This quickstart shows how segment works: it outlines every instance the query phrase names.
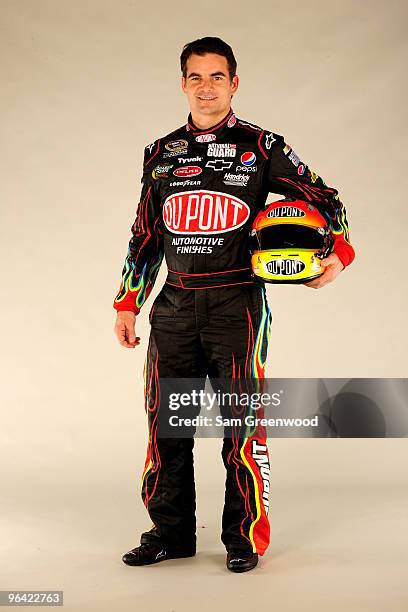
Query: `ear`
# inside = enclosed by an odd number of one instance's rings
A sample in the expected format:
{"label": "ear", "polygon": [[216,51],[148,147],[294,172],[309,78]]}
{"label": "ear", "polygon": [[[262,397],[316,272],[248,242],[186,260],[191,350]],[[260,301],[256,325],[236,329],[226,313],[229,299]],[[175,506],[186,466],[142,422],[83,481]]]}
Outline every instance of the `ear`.
{"label": "ear", "polygon": [[181,76],[181,87],[183,92],[186,93],[186,80],[184,76]]}
{"label": "ear", "polygon": [[239,84],[239,78],[236,74],[232,79],[231,84],[231,94],[233,95],[237,91]]}

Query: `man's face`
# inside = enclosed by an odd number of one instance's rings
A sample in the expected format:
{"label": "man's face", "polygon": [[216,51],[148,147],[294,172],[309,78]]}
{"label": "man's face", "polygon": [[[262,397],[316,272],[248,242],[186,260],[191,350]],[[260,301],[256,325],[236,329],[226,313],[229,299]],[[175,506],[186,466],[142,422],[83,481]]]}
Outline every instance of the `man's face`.
{"label": "man's face", "polygon": [[182,77],[182,87],[183,91],[187,96],[190,108],[191,114],[218,115],[227,114],[231,103],[231,96],[237,91],[239,80],[236,75],[230,82],[227,59],[223,56],[213,53],[209,53],[202,56],[193,54],[187,61],[187,73],[186,78]]}

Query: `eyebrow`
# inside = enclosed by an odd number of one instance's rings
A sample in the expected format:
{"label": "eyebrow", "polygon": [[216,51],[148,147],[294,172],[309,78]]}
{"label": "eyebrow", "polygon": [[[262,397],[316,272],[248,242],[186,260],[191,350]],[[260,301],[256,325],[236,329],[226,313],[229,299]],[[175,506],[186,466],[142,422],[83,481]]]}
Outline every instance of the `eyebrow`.
{"label": "eyebrow", "polygon": [[[226,74],[225,73],[221,71],[216,71],[218,72],[211,73],[210,76],[226,76]],[[193,72],[189,74],[188,74],[187,78],[190,78],[194,76],[201,76],[199,73]]]}

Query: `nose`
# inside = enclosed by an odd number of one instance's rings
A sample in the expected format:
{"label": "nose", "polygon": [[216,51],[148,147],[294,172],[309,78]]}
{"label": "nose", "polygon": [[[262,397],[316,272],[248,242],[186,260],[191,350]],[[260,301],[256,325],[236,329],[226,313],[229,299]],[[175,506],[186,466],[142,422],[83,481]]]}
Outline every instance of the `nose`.
{"label": "nose", "polygon": [[212,88],[212,81],[210,77],[203,77],[202,81],[201,82],[201,88],[205,91],[211,90]]}

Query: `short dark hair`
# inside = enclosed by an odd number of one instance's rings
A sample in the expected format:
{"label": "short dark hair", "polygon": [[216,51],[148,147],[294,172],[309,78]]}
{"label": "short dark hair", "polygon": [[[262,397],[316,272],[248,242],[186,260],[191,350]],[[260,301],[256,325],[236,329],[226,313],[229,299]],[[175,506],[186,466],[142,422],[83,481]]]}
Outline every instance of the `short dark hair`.
{"label": "short dark hair", "polygon": [[208,53],[214,53],[223,56],[227,59],[230,81],[236,75],[237,63],[231,47],[221,39],[217,37],[203,37],[205,38],[198,39],[184,45],[180,58],[181,69],[184,79],[187,75],[187,60],[194,54],[202,56]]}

